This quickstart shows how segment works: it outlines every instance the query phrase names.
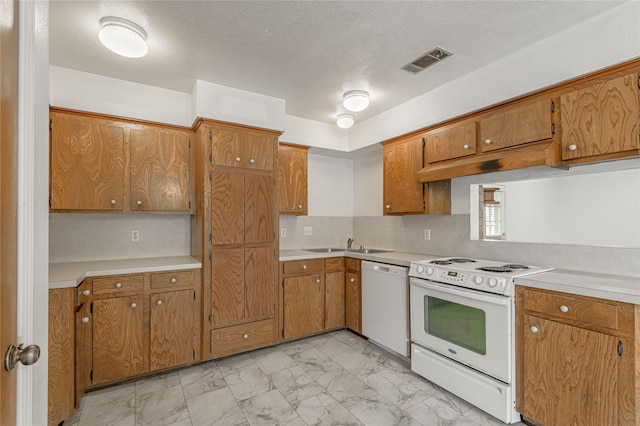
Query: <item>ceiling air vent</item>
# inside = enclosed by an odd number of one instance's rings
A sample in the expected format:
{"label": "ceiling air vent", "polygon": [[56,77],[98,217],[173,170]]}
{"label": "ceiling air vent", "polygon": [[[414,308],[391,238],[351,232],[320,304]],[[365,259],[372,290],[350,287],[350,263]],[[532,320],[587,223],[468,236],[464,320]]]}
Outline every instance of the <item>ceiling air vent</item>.
{"label": "ceiling air vent", "polygon": [[446,51],[440,47],[436,47],[422,56],[411,62],[402,67],[401,69],[411,73],[416,74],[422,71],[428,67],[452,55],[452,53]]}

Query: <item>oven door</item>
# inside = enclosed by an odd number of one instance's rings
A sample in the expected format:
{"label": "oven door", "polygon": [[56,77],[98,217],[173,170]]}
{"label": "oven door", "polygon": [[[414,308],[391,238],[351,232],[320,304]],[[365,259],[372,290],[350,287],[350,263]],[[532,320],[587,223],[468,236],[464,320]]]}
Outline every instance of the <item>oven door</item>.
{"label": "oven door", "polygon": [[512,382],[513,340],[512,328],[513,298],[476,291],[416,278],[410,278],[411,341],[507,383]]}

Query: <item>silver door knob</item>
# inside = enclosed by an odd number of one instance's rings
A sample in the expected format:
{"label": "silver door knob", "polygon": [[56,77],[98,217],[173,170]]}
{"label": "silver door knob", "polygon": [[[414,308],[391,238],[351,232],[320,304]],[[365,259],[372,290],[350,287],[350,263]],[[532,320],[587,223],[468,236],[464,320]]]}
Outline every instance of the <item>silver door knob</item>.
{"label": "silver door knob", "polygon": [[24,348],[22,343],[17,347],[12,344],[9,347],[5,356],[5,369],[8,371],[13,371],[19,362],[26,366],[31,365],[38,361],[40,354],[40,348],[36,345],[30,345]]}
{"label": "silver door knob", "polygon": [[86,323],[85,324],[89,322],[89,317],[84,317],[81,319],[82,323]]}
{"label": "silver door knob", "polygon": [[537,328],[539,327],[533,326],[531,326],[530,330],[532,331],[530,332],[537,333],[539,329]]}
{"label": "silver door knob", "polygon": [[137,306],[137,305],[135,302],[130,304],[131,308],[135,309]]}
{"label": "silver door knob", "polygon": [[156,304],[158,305],[162,305],[163,303],[163,301],[161,300],[157,300]]}
{"label": "silver door knob", "polygon": [[115,285],[115,288],[119,288],[118,289],[122,287],[122,284],[119,282],[118,281]]}
{"label": "silver door knob", "polygon": [[577,150],[577,146],[574,144],[570,144],[572,145],[569,145],[568,149],[571,151],[575,151]]}
{"label": "silver door knob", "polygon": [[235,160],[236,162],[240,162],[241,158],[240,157],[236,157]]}
{"label": "silver door knob", "polygon": [[115,199],[113,199],[110,201],[111,205],[116,205],[116,203],[117,203]]}
{"label": "silver door knob", "polygon": [[487,145],[491,144],[491,140],[489,138],[484,141],[486,145],[487,143]]}
{"label": "silver door knob", "polygon": [[174,277],[173,276],[170,280],[171,283],[176,283],[177,281],[178,280]]}
{"label": "silver door knob", "polygon": [[143,201],[139,200],[137,202],[136,200],[136,205],[138,206],[142,206],[142,202]]}
{"label": "silver door knob", "polygon": [[569,308],[565,305],[561,305],[563,306],[559,306],[561,307],[559,308],[561,312],[565,313],[569,311]]}

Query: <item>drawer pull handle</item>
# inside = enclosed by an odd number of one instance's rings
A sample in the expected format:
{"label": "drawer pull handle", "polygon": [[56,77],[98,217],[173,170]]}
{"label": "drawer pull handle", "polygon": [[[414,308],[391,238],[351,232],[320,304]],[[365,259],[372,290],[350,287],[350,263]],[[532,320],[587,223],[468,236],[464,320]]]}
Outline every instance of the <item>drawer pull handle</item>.
{"label": "drawer pull handle", "polygon": [[90,295],[90,290],[85,290],[81,293],[86,296]]}
{"label": "drawer pull handle", "polygon": [[172,283],[176,283],[177,282],[177,278],[173,277],[170,279],[171,284]]}
{"label": "drawer pull handle", "polygon": [[132,309],[134,309],[138,306],[137,305],[134,301],[134,303],[130,303],[132,304],[130,305]]}
{"label": "drawer pull handle", "polygon": [[158,306],[163,304],[163,301],[161,300],[157,300],[156,304],[158,305]]}
{"label": "drawer pull handle", "polygon": [[89,322],[89,317],[82,317],[81,321],[86,324],[87,323]]}
{"label": "drawer pull handle", "polygon": [[115,285],[115,288],[119,288],[118,289],[122,287],[122,284],[119,282],[118,281]]}
{"label": "drawer pull handle", "polygon": [[116,203],[117,203],[115,199],[113,199],[110,201],[111,205],[116,205]]}
{"label": "drawer pull handle", "polygon": [[569,309],[566,305],[562,305],[561,307],[560,305],[560,311],[564,313],[568,312],[569,310]]}
{"label": "drawer pull handle", "polygon": [[356,279],[352,278],[351,277],[350,282],[355,282],[355,280]]}
{"label": "drawer pull handle", "polygon": [[307,269],[307,265],[305,264],[304,264],[301,266],[303,267],[301,268],[306,270]]}
{"label": "drawer pull handle", "polygon": [[248,339],[249,335],[245,333],[244,335],[243,333],[243,339]]}
{"label": "drawer pull handle", "polygon": [[532,331],[530,332],[537,333],[539,329],[537,328],[539,327],[533,326],[531,326],[530,330]]}

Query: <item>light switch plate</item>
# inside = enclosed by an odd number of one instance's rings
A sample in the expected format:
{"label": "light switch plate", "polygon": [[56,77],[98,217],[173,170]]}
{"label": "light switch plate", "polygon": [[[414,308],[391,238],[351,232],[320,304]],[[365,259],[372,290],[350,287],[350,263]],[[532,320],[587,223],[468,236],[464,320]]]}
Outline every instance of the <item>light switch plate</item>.
{"label": "light switch plate", "polygon": [[282,238],[286,238],[287,234],[287,229],[285,228],[281,228],[280,231],[280,237]]}
{"label": "light switch plate", "polygon": [[312,236],[312,227],[304,227],[304,236]]}

